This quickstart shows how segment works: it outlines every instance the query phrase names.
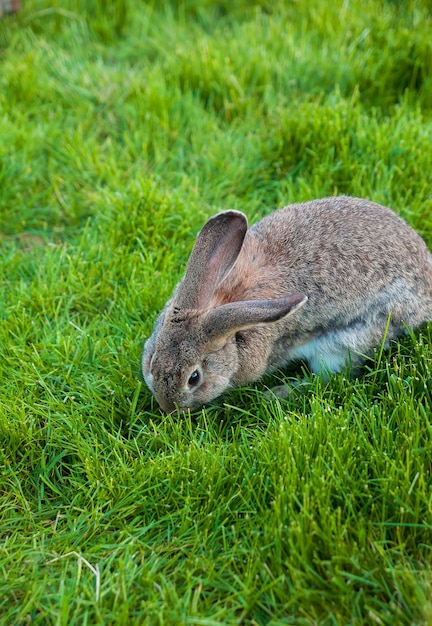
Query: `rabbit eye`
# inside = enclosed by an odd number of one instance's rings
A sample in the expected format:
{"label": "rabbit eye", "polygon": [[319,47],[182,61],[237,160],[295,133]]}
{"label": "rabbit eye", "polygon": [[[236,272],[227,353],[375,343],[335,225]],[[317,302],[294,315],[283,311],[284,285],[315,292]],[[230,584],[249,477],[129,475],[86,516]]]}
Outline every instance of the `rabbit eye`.
{"label": "rabbit eye", "polygon": [[200,381],[200,374],[198,370],[195,370],[190,376],[188,380],[188,385],[193,387],[197,385]]}

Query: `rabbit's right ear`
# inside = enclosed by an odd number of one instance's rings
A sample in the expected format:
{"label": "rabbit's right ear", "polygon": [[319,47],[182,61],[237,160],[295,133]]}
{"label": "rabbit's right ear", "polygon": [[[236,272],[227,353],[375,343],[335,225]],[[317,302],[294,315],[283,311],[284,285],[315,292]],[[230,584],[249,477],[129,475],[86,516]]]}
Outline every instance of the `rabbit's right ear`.
{"label": "rabbit's right ear", "polygon": [[175,305],[180,308],[195,309],[201,309],[205,308],[219,283],[224,279],[232,268],[240,252],[247,229],[247,218],[243,213],[231,210],[219,214],[209,219],[197,236],[196,240],[189,259],[185,275],[175,295]]}
{"label": "rabbit's right ear", "polygon": [[291,314],[306,303],[308,299],[307,295],[302,293],[295,293],[282,297],[270,299],[231,302],[214,308],[207,312],[204,326],[205,334],[209,339],[216,340],[220,338],[224,340],[238,332],[252,328],[258,328],[278,321]]}

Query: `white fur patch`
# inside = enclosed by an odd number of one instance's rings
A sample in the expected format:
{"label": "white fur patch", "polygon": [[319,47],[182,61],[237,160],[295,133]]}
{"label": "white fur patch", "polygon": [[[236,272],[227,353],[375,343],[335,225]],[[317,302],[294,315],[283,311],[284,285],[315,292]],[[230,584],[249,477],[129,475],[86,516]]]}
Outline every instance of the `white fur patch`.
{"label": "white fur patch", "polygon": [[349,362],[350,351],[346,346],[336,343],[334,335],[327,335],[315,338],[304,344],[296,347],[290,351],[290,357],[294,360],[303,360],[308,362],[310,368],[314,373],[319,374],[325,377],[326,373],[333,373],[338,372],[346,366]]}
{"label": "white fur patch", "polygon": [[152,392],[154,392],[153,385],[153,376],[150,371],[149,371],[144,374],[144,378],[147,385]]}

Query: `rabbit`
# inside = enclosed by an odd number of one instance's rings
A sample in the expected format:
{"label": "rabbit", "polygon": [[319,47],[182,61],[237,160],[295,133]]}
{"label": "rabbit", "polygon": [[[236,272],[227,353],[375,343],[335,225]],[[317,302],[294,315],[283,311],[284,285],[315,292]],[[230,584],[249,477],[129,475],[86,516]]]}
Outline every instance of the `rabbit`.
{"label": "rabbit", "polygon": [[390,209],[368,200],[344,196],[337,196],[289,205],[270,214],[249,228],[246,216],[239,211],[227,210],[209,219],[197,236],[184,276],[158,318],[152,335],[145,343],[142,364],[144,379],[164,411],[196,409],[214,400],[230,388],[259,380],[262,376],[297,360],[306,360],[311,371],[327,380],[331,374],[350,368],[356,373],[364,358],[379,345],[432,319],[432,256],[422,238],[400,217]]}

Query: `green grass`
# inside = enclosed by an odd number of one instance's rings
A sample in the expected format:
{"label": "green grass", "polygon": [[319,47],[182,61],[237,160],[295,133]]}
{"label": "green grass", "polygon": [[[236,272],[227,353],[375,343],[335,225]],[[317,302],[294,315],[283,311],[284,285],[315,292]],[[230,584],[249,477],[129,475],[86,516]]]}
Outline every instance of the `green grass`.
{"label": "green grass", "polygon": [[164,415],[158,410],[139,373],[142,344],[183,269],[195,235],[208,216],[226,207],[244,210],[251,221],[289,202],[340,193],[367,197],[393,207],[432,244],[432,57],[430,53],[431,13],[428,1],[352,0],[343,3],[227,0],[187,0],[168,2],[26,0],[20,14],[0,20],[0,624],[169,624],[425,625],[432,624],[432,390],[432,326],[425,328],[374,357],[360,381],[334,376],[327,385],[306,373],[307,384],[286,402],[264,400],[265,387],[294,372],[282,373],[250,388],[232,391],[218,404],[192,416]]}

